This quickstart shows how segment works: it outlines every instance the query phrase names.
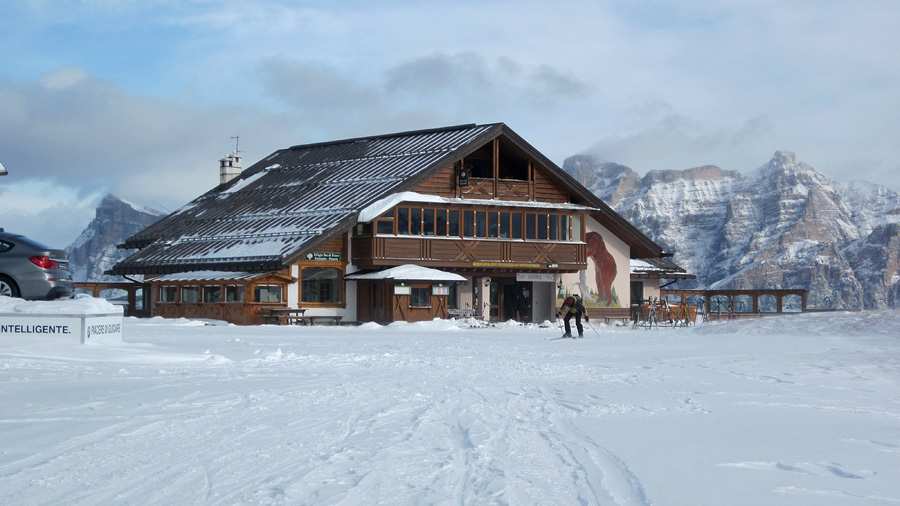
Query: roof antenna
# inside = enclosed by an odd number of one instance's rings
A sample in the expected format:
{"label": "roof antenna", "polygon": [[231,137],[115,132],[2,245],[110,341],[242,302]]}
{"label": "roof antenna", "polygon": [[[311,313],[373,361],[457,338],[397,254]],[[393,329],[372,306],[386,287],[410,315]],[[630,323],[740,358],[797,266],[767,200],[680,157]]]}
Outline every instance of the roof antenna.
{"label": "roof antenna", "polygon": [[238,136],[232,136],[229,138],[235,141],[235,148],[234,152],[235,154],[239,154],[240,153],[239,146],[239,141],[240,137]]}

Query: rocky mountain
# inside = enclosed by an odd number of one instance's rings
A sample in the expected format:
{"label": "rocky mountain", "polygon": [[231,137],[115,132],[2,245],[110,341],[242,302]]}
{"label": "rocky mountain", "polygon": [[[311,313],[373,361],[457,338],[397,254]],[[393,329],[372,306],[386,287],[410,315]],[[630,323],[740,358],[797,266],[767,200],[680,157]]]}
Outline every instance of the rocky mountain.
{"label": "rocky mountain", "polygon": [[135,205],[108,194],[101,201],[96,210],[95,217],[82,232],[78,238],[66,249],[75,281],[122,281],[119,276],[108,276],[103,273],[130,253],[125,250],[116,249],[116,245],[122,243],[125,239],[161,218],[163,213]]}
{"label": "rocky mountain", "polygon": [[746,174],[707,165],[684,170],[652,170],[641,176],[630,167],[602,161],[588,154],[569,157],[563,165],[568,172],[675,255],[674,260],[699,276],[695,285],[716,288],[754,288],[797,287],[810,289],[810,307],[873,308],[900,307],[900,194],[885,187],[869,183],[835,183],[789,152],[778,151],[764,166]]}

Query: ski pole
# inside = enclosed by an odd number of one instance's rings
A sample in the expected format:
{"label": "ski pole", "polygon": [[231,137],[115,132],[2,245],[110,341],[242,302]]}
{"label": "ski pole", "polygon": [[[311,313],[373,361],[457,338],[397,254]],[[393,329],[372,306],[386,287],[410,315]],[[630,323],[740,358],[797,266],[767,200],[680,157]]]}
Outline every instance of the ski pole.
{"label": "ski pole", "polygon": [[589,320],[586,320],[585,323],[587,323],[590,328],[599,336],[597,337],[603,337],[601,333],[591,324]]}

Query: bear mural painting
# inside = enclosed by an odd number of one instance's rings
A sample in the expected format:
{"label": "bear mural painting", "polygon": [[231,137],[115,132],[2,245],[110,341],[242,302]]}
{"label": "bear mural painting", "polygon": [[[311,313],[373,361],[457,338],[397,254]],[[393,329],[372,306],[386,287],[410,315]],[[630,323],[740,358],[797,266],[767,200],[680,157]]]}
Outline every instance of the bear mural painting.
{"label": "bear mural painting", "polygon": [[575,273],[562,274],[557,285],[557,302],[561,303],[567,295],[580,294],[587,309],[623,309],[629,298],[630,275],[629,266],[631,251],[629,246],[594,218],[590,217],[586,220],[584,239],[585,244],[586,268]]}
{"label": "bear mural painting", "polygon": [[618,302],[613,285],[617,272],[616,260],[609,252],[601,235],[595,231],[586,233],[587,253],[588,258],[593,261],[595,283],[593,287],[587,286],[587,270],[581,272],[580,281],[582,292],[589,300],[593,299],[595,303],[609,307],[618,307]]}

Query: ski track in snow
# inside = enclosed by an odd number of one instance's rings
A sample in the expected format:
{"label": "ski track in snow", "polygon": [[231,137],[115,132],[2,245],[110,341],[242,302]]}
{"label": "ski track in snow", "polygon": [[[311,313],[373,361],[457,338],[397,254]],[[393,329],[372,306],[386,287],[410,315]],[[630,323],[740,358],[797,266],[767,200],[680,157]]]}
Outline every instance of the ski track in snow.
{"label": "ski track in snow", "polygon": [[629,506],[660,504],[900,504],[900,431],[900,315],[884,311],[877,329],[861,325],[852,335],[852,318],[871,322],[871,313],[833,315],[831,327],[818,315],[652,331],[602,328],[602,339],[547,341],[557,330],[519,327],[460,329],[442,322],[362,331],[352,329],[197,326],[184,322],[126,320],[126,344],[57,348],[39,343],[0,343],[0,504],[262,504],[571,504]]}

